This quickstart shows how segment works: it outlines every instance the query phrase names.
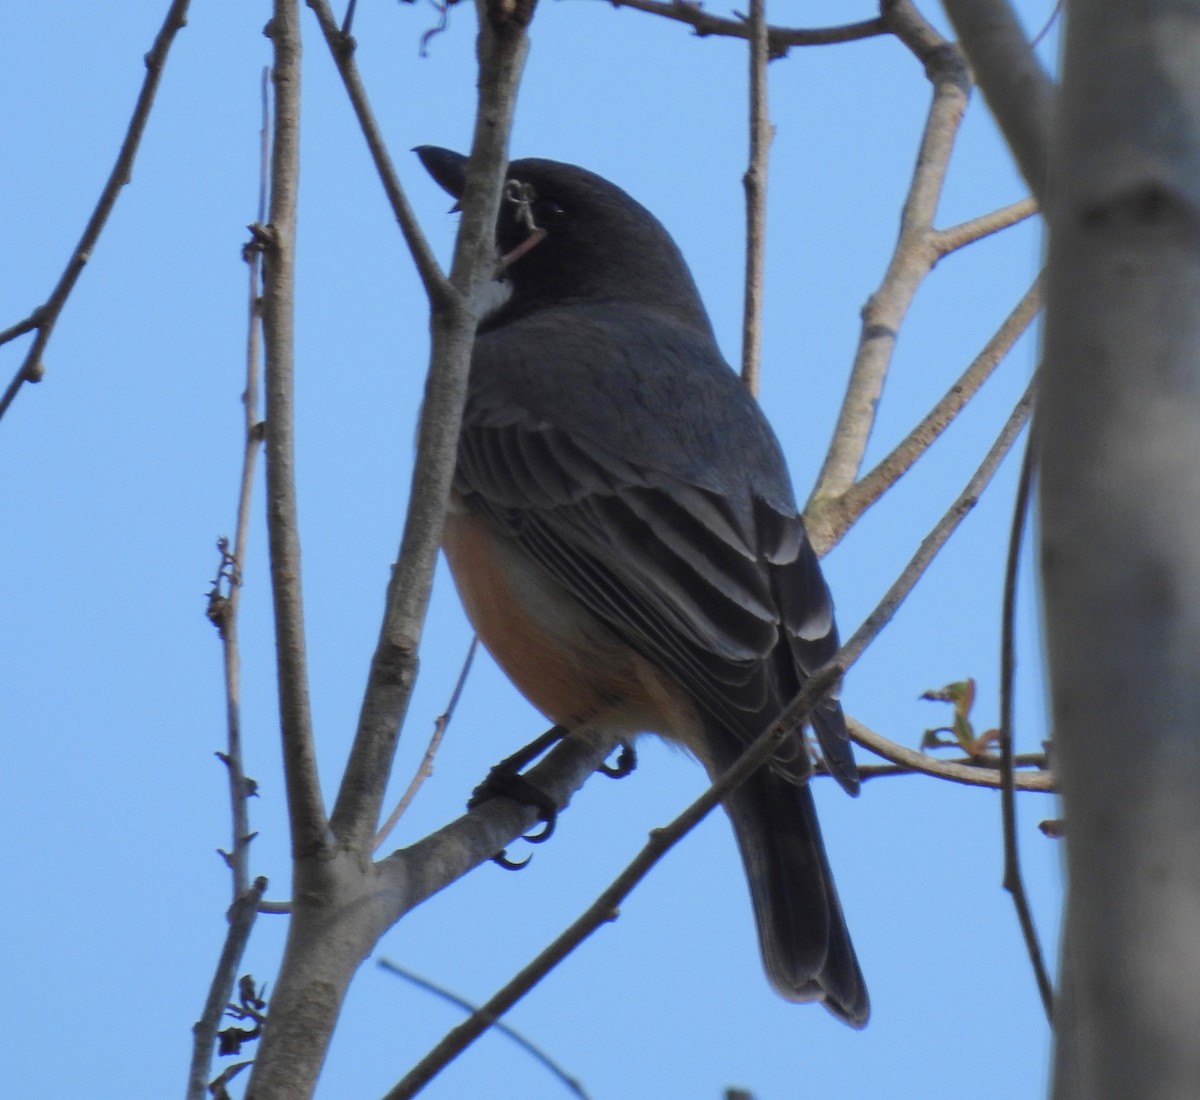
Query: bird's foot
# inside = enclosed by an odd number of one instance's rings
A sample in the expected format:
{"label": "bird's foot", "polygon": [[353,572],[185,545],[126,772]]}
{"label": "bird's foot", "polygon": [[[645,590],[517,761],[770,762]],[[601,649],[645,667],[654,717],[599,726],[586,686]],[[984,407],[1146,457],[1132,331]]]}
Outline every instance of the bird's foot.
{"label": "bird's foot", "polygon": [[[487,800],[497,797],[505,797],[537,809],[542,827],[536,832],[524,835],[523,839],[531,843],[543,843],[553,834],[558,816],[558,805],[542,791],[522,775],[521,771],[567,734],[565,727],[555,726],[529,744],[503,760],[492,768],[488,775],[475,789],[468,801],[468,809],[473,809]],[[505,849],[491,859],[498,865],[509,870],[519,870],[528,864],[529,860],[515,861],[508,859]]]}

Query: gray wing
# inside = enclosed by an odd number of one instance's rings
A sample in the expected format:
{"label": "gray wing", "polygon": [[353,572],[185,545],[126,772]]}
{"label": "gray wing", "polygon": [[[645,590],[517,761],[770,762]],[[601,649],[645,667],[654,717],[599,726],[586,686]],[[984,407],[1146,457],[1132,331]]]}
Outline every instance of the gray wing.
{"label": "gray wing", "polygon": [[[494,403],[478,397],[469,404],[460,443],[456,487],[468,503],[520,544],[562,586],[635,649],[677,679],[718,725],[746,740],[756,735],[838,646],[831,599],[800,519],[751,494],[750,508],[720,492],[659,470],[644,468],[573,432],[569,433],[504,401]],[[812,716],[823,751],[844,787],[856,787],[856,772],[839,706],[833,699]],[[800,779],[810,769],[807,755],[796,741],[777,766]]]}

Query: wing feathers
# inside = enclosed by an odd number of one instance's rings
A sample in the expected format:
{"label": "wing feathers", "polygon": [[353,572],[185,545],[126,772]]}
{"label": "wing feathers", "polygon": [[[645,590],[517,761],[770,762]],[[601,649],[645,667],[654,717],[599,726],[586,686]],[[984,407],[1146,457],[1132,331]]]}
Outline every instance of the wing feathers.
{"label": "wing feathers", "polygon": [[[831,600],[799,518],[755,497],[748,517],[722,495],[658,471],[643,470],[589,442],[509,409],[503,414],[469,407],[460,442],[456,488],[526,550],[575,597],[651,660],[670,670],[713,715],[743,737],[751,737],[795,693],[803,673],[811,672],[837,651]],[[823,749],[841,779],[854,774],[848,743],[836,704],[815,723]],[[778,761],[781,771],[800,778],[810,770],[798,743]]]}

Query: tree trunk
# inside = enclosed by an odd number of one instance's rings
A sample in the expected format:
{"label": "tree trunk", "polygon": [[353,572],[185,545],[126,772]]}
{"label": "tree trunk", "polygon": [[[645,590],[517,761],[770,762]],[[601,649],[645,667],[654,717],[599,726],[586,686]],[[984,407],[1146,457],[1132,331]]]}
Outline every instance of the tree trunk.
{"label": "tree trunk", "polygon": [[1200,1097],[1200,68],[1200,3],[1072,0],[1048,192],[1050,248],[1043,390],[1039,409],[1041,562],[1056,751],[1067,821],[1068,896],[1053,1090],[1056,1100]]}

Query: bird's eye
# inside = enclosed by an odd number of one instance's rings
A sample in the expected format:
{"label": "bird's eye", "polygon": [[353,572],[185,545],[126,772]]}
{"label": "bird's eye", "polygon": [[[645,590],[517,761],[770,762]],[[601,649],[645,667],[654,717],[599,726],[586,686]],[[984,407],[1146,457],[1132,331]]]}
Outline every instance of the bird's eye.
{"label": "bird's eye", "polygon": [[549,199],[539,199],[533,203],[533,212],[535,223],[543,229],[563,222],[566,217],[566,210],[558,203]]}

